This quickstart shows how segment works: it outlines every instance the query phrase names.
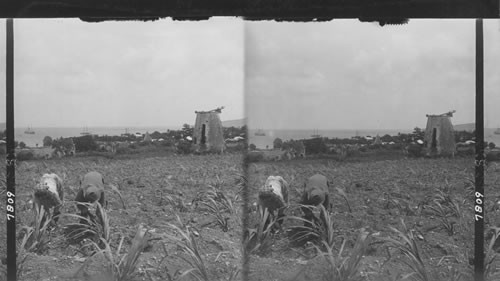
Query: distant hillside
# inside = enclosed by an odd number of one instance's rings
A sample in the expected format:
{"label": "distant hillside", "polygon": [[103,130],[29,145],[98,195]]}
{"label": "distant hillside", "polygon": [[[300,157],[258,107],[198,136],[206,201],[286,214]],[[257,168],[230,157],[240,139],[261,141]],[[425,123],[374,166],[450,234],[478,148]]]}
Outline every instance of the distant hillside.
{"label": "distant hillside", "polygon": [[0,123],[0,130],[2,131],[6,129],[6,123]]}
{"label": "distant hillside", "polygon": [[243,119],[239,119],[233,120],[222,121],[223,128],[224,127],[241,127],[245,125],[246,124],[246,120],[244,117]]}
{"label": "distant hillside", "polygon": [[463,124],[455,125],[453,126],[455,131],[466,131],[471,132],[475,130],[475,123],[465,123],[467,124]]}

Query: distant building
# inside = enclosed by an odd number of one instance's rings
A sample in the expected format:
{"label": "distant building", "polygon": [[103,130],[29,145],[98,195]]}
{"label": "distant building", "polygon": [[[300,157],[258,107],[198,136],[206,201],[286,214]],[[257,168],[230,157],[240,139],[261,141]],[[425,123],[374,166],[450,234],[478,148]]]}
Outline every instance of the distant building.
{"label": "distant building", "polygon": [[195,111],[196,115],[196,119],[193,134],[193,141],[196,151],[209,151],[216,152],[220,153],[224,151],[225,144],[224,140],[222,123],[219,116],[223,107],[221,107],[214,110],[206,111]]}
{"label": "distant building", "polygon": [[438,115],[425,115],[428,119],[426,128],[424,141],[425,140],[427,151],[427,156],[454,156],[456,148],[455,147],[455,141],[454,128],[451,121],[452,116],[455,111],[451,111],[446,113]]}
{"label": "distant building", "polygon": [[146,142],[150,142],[148,143],[152,142],[152,139],[149,133],[147,132],[146,131],[143,141]]}

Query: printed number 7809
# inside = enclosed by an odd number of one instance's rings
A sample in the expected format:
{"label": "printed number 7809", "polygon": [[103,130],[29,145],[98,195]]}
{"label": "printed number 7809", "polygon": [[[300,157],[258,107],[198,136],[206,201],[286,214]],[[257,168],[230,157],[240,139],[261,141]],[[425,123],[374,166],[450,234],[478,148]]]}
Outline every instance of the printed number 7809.
{"label": "printed number 7809", "polygon": [[[483,219],[483,208],[480,206],[478,206],[483,204],[483,201],[484,195],[479,192],[475,192],[476,201],[475,199],[475,201],[476,205],[474,209],[476,213],[475,216],[475,220],[478,221],[479,219]],[[477,214],[478,213],[480,214]]]}
{"label": "printed number 7809", "polygon": [[10,220],[14,218],[14,215],[9,213],[14,213],[14,205],[15,201],[14,200],[15,195],[9,191],[6,194],[8,198],[7,197],[7,202],[8,204],[6,208],[7,210],[7,220]]}

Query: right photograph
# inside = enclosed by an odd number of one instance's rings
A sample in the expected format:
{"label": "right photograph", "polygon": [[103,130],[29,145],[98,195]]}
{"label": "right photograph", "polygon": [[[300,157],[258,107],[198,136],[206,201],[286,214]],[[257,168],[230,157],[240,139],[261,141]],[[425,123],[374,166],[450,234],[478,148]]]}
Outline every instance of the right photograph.
{"label": "right photograph", "polygon": [[[475,20],[410,20],[391,25],[355,20],[335,20],[328,22],[245,22],[245,112],[248,124],[248,225],[242,243],[248,259],[248,280],[471,280],[474,274],[475,111],[475,50]],[[485,215],[485,280],[499,280],[500,266],[498,262],[500,218],[500,177],[500,106],[500,20],[484,20],[484,65]]]}

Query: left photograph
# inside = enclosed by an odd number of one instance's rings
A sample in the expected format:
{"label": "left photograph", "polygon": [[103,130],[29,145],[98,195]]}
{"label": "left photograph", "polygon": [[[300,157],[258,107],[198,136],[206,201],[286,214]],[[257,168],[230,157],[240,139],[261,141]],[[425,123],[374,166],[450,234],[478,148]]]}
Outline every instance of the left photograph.
{"label": "left photograph", "polygon": [[[236,18],[212,18],[201,22],[162,20],[150,22],[130,21],[110,21],[91,23],[75,19],[14,19],[14,111],[16,155],[16,220],[17,280],[180,280],[241,280],[242,194],[244,174],[242,163],[247,141],[246,121],[244,111],[244,38],[243,21]],[[2,114],[0,120],[0,152],[5,159],[5,132],[6,23],[5,19],[0,24],[0,81]],[[5,243],[0,243],[1,275],[5,276],[7,254]],[[6,227],[1,227],[0,240],[6,241]],[[4,217],[0,223],[6,225]]]}

